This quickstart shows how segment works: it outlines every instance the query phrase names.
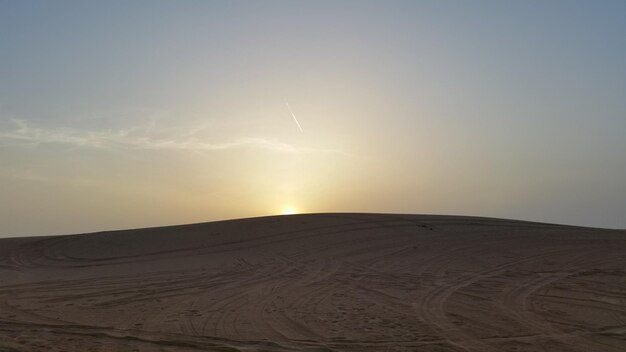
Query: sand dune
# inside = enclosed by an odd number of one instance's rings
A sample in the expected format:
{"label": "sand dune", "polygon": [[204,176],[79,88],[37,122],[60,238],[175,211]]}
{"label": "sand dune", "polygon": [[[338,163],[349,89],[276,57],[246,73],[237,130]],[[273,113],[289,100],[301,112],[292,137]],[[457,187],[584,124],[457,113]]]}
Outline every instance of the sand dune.
{"label": "sand dune", "polygon": [[626,351],[626,231],[594,229],[495,219],[446,216],[362,214],[319,214],[247,219],[180,226],[65,236],[0,239],[0,351],[390,351]]}

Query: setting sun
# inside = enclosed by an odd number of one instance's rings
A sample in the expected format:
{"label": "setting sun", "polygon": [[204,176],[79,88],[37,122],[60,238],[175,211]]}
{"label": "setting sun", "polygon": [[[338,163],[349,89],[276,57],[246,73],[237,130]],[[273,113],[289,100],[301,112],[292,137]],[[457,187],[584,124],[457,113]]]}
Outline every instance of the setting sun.
{"label": "setting sun", "polygon": [[291,207],[286,207],[282,209],[281,214],[284,215],[290,215],[297,214],[298,212],[295,208]]}

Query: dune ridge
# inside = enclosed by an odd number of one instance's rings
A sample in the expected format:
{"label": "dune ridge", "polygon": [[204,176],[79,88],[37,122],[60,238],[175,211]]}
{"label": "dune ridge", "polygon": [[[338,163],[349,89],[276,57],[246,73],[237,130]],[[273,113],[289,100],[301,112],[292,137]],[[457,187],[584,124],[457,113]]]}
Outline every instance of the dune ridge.
{"label": "dune ridge", "polygon": [[35,351],[486,351],[626,351],[626,230],[609,230],[498,219],[456,216],[383,214],[307,214],[244,219],[198,224],[75,235],[0,239],[0,352]]}

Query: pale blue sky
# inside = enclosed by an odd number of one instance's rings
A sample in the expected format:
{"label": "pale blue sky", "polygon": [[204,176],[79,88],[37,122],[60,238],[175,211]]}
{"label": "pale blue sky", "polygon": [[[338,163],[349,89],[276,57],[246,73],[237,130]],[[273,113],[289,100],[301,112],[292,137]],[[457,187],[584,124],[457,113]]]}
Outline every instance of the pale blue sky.
{"label": "pale blue sky", "polygon": [[[301,212],[357,211],[480,215],[626,229],[626,1],[18,1],[0,1],[0,236],[62,233],[204,221],[281,213],[289,207]],[[285,98],[303,127],[301,134],[285,105]]]}

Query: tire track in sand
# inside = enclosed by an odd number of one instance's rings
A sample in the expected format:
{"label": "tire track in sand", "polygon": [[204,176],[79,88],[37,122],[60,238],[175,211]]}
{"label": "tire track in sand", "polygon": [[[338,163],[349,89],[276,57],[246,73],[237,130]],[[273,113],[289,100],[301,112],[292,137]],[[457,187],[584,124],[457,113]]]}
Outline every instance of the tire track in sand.
{"label": "tire track in sand", "polygon": [[478,281],[491,277],[504,271],[509,268],[522,263],[547,257],[554,254],[566,252],[570,250],[557,250],[526,257],[499,265],[487,270],[482,271],[465,278],[458,279],[449,286],[440,286],[430,291],[421,301],[418,308],[418,315],[423,318],[426,323],[450,344],[461,349],[466,351],[487,352],[499,352],[499,349],[492,346],[471,335],[464,332],[457,326],[451,323],[447,317],[444,308],[445,303],[450,296],[455,292],[460,289]]}

